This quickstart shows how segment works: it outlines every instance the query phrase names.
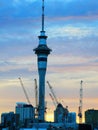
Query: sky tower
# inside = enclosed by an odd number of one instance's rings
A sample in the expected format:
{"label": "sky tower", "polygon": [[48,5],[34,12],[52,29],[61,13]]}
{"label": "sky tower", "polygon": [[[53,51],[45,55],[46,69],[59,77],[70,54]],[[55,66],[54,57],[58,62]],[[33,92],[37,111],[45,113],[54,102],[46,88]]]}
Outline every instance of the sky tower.
{"label": "sky tower", "polygon": [[47,66],[47,58],[50,53],[51,49],[48,48],[46,43],[47,37],[45,34],[44,27],[44,0],[42,0],[42,30],[40,32],[40,36],[38,36],[39,40],[39,44],[37,48],[34,49],[35,53],[36,55],[37,53],[37,62],[38,66],[39,82],[39,97],[38,112],[38,117],[39,121],[42,121],[42,123],[45,119],[45,113],[44,115],[45,111],[45,78]]}

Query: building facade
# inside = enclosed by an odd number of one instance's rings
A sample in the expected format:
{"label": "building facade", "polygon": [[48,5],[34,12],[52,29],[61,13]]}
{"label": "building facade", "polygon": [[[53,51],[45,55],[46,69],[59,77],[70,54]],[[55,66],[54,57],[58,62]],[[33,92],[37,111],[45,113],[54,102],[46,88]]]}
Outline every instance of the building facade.
{"label": "building facade", "polygon": [[19,114],[20,118],[19,118],[21,123],[23,123],[24,125],[25,121],[30,120],[34,121],[34,116],[35,118],[34,111],[34,107],[30,104],[21,103],[17,103],[16,106],[15,110],[16,114]]}
{"label": "building facade", "polygon": [[11,112],[7,113],[2,113],[1,118],[1,124],[3,128],[8,128],[9,130],[13,130],[17,128],[19,125],[19,115],[18,114],[14,114],[14,112]]}
{"label": "building facade", "polygon": [[86,111],[85,112],[85,123],[90,124],[95,128],[96,127],[98,127],[98,110],[90,109]]}
{"label": "building facade", "polygon": [[68,118],[68,109],[64,108],[62,104],[59,103],[57,106],[55,111],[54,112],[54,122],[59,122],[57,123],[66,122]]}

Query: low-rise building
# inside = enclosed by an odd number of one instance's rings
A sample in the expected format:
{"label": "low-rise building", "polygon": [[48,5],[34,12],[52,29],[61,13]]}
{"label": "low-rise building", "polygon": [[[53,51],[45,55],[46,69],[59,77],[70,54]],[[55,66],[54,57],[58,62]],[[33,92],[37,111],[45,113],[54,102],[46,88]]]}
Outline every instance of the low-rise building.
{"label": "low-rise building", "polygon": [[14,112],[11,112],[7,113],[2,113],[1,116],[1,124],[3,128],[8,128],[6,129],[12,130],[16,129],[19,125],[19,115],[18,114],[14,114]]}

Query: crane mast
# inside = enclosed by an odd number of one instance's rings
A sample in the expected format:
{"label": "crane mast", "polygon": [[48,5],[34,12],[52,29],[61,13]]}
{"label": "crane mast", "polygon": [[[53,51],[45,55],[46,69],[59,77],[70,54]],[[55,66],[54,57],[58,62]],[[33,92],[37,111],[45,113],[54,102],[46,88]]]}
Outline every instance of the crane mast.
{"label": "crane mast", "polygon": [[35,109],[36,107],[35,115],[37,118],[38,114],[38,90],[37,81],[38,80],[34,79],[35,83]]}
{"label": "crane mast", "polygon": [[52,100],[55,107],[57,106],[53,97],[51,93],[49,93],[49,95]]}
{"label": "crane mast", "polygon": [[79,119],[79,123],[82,123],[82,112],[83,100],[82,102],[83,98],[83,81],[81,79],[80,86],[80,95],[79,104],[78,113]]}
{"label": "crane mast", "polygon": [[27,93],[24,86],[22,81],[20,77],[18,78],[23,89],[25,95],[28,103],[31,104]]}
{"label": "crane mast", "polygon": [[56,107],[58,105],[58,101],[54,92],[52,87],[48,81],[47,82],[47,83],[49,87],[52,94],[53,95],[49,94],[51,98],[53,101],[53,102],[57,103],[55,105]]}
{"label": "crane mast", "polygon": [[34,79],[35,83],[35,101],[36,109],[38,106],[38,90],[37,81],[38,80]]}

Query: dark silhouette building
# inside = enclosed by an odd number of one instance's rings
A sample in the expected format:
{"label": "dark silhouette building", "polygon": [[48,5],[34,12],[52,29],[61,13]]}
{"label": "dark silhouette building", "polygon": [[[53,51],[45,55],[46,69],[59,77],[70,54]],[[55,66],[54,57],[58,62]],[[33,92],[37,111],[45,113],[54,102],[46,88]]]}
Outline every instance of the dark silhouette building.
{"label": "dark silhouette building", "polygon": [[85,112],[85,123],[89,124],[93,126],[93,128],[98,128],[98,110],[90,109],[86,111]]}

